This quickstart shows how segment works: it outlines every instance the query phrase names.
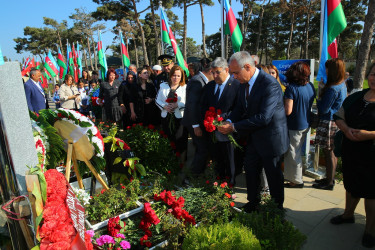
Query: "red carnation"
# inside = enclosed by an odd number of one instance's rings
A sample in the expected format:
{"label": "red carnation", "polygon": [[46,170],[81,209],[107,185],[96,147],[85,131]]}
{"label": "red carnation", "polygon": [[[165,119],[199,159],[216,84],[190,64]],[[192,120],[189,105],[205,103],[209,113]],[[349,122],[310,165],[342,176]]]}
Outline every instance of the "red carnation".
{"label": "red carnation", "polygon": [[151,124],[150,125],[149,123],[148,128],[151,130],[155,129],[155,126]]}
{"label": "red carnation", "polygon": [[231,207],[234,207],[235,205],[234,201],[233,203],[232,201],[230,204]]}

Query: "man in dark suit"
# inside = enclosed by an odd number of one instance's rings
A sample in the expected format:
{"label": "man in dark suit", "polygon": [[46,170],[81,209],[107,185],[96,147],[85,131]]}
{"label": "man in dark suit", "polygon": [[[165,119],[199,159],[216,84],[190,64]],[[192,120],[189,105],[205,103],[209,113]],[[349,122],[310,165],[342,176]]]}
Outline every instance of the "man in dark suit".
{"label": "man in dark suit", "polygon": [[24,85],[28,108],[33,112],[39,113],[39,110],[44,109],[46,109],[46,102],[45,93],[39,82],[41,77],[41,73],[39,69],[32,68],[30,71],[30,78]]}
{"label": "man in dark suit", "polygon": [[219,128],[219,131],[225,134],[235,131],[247,135],[247,143],[244,164],[246,174],[248,201],[244,208],[247,213],[256,210],[260,200],[260,174],[263,166],[264,167],[268,182],[271,196],[282,210],[283,206],[284,198],[283,174],[280,165],[281,156],[287,151],[289,143],[287,125],[283,101],[282,91],[276,79],[255,67],[254,61],[248,52],[243,51],[233,54],[230,59],[229,68],[235,79],[239,80],[241,84],[236,105],[229,118],[229,122]]}
{"label": "man in dark suit", "polygon": [[194,175],[198,175],[204,172],[206,164],[208,153],[208,149],[207,134],[205,131],[201,114],[202,114],[200,102],[203,88],[207,83],[213,79],[211,72],[210,61],[209,59],[201,59],[201,65],[202,71],[195,75],[188,83],[186,89],[186,99],[184,115],[182,119],[182,125],[186,127],[189,133],[192,138],[193,143],[195,147],[195,153],[194,158],[192,162],[191,169],[191,173]]}
{"label": "man in dark suit", "polygon": [[[215,80],[210,82],[204,87],[204,92],[202,100],[202,108],[205,113],[210,107],[214,107],[216,110],[220,109],[222,113],[221,115],[224,119],[228,118],[234,108],[240,83],[236,80],[230,77],[229,72],[228,63],[224,58],[218,57],[211,63],[211,71]],[[234,147],[229,140],[227,135],[224,135],[218,131],[214,131],[216,139],[214,156],[216,164],[216,170],[219,177],[222,178],[230,177],[229,183],[234,185],[235,179],[235,170],[234,151]]]}

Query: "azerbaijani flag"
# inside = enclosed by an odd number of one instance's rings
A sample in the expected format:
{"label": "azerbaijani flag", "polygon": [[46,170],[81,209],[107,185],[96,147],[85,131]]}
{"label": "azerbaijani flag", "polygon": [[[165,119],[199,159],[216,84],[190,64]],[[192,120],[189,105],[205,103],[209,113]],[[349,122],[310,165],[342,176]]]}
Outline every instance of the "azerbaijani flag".
{"label": "azerbaijani flag", "polygon": [[70,74],[70,75],[74,76],[74,66],[73,57],[70,45],[69,44],[68,42],[67,45],[67,70],[66,74]]}
{"label": "azerbaijani flag", "polygon": [[74,66],[74,81],[77,83],[79,79],[78,78],[78,72],[77,57],[77,52],[75,51],[74,42],[72,45],[73,64]]}
{"label": "azerbaijani flag", "polygon": [[102,46],[102,42],[101,35],[100,31],[98,31],[98,35],[99,39],[98,44],[98,57],[99,63],[101,66],[101,79],[105,80],[106,78],[108,68],[107,66],[106,57]]}
{"label": "azerbaijani flag", "polygon": [[35,68],[38,69],[40,69],[41,65],[41,64],[39,60],[37,56]]}
{"label": "azerbaijani flag", "polygon": [[63,61],[65,61],[61,52],[60,48],[58,48],[58,54],[57,63],[60,67],[59,78],[63,80],[64,80],[67,70],[67,67],[65,62]]}
{"label": "azerbaijani flag", "polygon": [[52,55],[51,51],[49,49],[49,51],[46,57],[45,56],[45,61],[44,66],[50,74],[52,78],[59,74],[58,66],[55,60]]}
{"label": "azerbaijani flag", "polygon": [[120,30],[121,47],[121,51],[123,63],[126,68],[128,68],[130,65],[130,61],[129,57],[128,52],[123,39],[122,33]]}
{"label": "azerbaijani flag", "polygon": [[162,41],[172,46],[177,60],[178,65],[185,71],[187,77],[188,76],[189,76],[188,66],[185,60],[184,59],[182,54],[177,44],[176,40],[168,23],[168,19],[166,14],[162,8],[161,9],[162,32]]}
{"label": "azerbaijani flag", "polygon": [[226,14],[225,34],[231,35],[232,46],[234,51],[235,52],[241,51],[240,50],[240,49],[243,39],[242,34],[234,14],[233,10],[230,5],[228,0],[224,0],[224,7]]}
{"label": "azerbaijani flag", "polygon": [[33,59],[28,61],[28,63],[25,69],[21,71],[22,76],[25,76],[29,71],[30,73],[31,68],[35,67],[35,61],[33,56]]}
{"label": "azerbaijani flag", "polygon": [[321,54],[318,73],[317,78],[318,81],[322,80],[325,82],[327,81],[327,77],[325,69],[325,62],[329,59],[338,57],[337,46],[337,42],[336,37],[345,29],[347,25],[344,12],[341,4],[341,0],[321,0],[324,1],[324,11],[322,11],[323,33]]}
{"label": "azerbaijani flag", "polygon": [[26,60],[24,63],[23,68],[22,66],[22,71],[26,68],[29,62],[30,58],[28,56]]}
{"label": "azerbaijani flag", "polygon": [[4,64],[4,60],[1,48],[0,46],[0,65],[3,65]]}
{"label": "azerbaijani flag", "polygon": [[79,44],[77,41],[77,57],[78,73],[78,77],[81,78],[82,76],[82,66],[81,53],[79,48]]}

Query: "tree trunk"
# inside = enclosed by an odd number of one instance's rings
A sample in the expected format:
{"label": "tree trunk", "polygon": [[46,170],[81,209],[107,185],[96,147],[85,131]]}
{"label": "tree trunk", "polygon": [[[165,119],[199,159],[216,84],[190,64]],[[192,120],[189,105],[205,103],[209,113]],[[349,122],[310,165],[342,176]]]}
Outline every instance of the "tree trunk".
{"label": "tree trunk", "polygon": [[183,5],[184,5],[183,8],[184,12],[183,15],[183,27],[184,25],[183,32],[183,56],[185,60],[187,60],[186,53],[186,45],[187,47],[186,43],[187,31],[187,5],[186,1],[188,0],[184,0]]}
{"label": "tree trunk", "polygon": [[203,55],[206,59],[207,57],[206,49],[205,36],[205,25],[204,16],[203,5],[201,2],[199,3],[201,12],[202,30],[202,45]]}
{"label": "tree trunk", "polygon": [[310,2],[313,0],[309,0],[309,6],[307,12],[307,17],[305,29],[305,40],[304,57],[306,59],[308,59],[308,52],[309,36],[309,25],[310,19],[311,7],[312,3]]}
{"label": "tree trunk", "polygon": [[89,38],[87,35],[87,40],[88,52],[91,68],[91,70],[94,70],[92,59],[91,50]]}
{"label": "tree trunk", "polygon": [[[245,4],[245,0],[243,0],[243,11],[242,28],[242,29],[243,36],[244,40],[247,32],[248,25],[250,22],[251,16],[253,12],[253,10],[252,5],[248,7],[250,8],[248,15],[248,16],[249,17],[245,18],[244,14],[246,11]],[[250,5],[250,1],[248,1],[249,6]],[[243,42],[241,46],[243,49],[242,45],[245,43]]]}
{"label": "tree trunk", "polygon": [[155,41],[156,45],[156,54],[157,58],[161,53],[160,52],[161,47],[160,49],[160,42],[158,34],[157,26],[156,24],[154,10],[153,2],[154,1],[150,0],[150,4],[151,10],[152,20],[154,28]]}
{"label": "tree trunk", "polygon": [[62,55],[64,55],[64,51],[63,50],[61,37],[59,32],[57,29],[58,40],[59,38],[60,47]]}
{"label": "tree trunk", "polygon": [[97,68],[98,61],[96,47],[95,42],[93,38],[93,36],[91,36],[91,41],[93,45],[94,49],[93,51],[94,57],[94,67],[97,72],[98,70],[98,66]]}
{"label": "tree trunk", "polygon": [[371,42],[372,37],[374,28],[375,18],[375,1],[371,0],[373,1],[369,1],[368,9],[367,14],[365,18],[363,31],[361,39],[361,43],[359,47],[359,52],[357,60],[355,72],[353,81],[354,83],[354,88],[363,88],[363,82],[365,77],[365,73],[367,65]]}
{"label": "tree trunk", "polygon": [[138,28],[141,33],[141,38],[143,50],[144,62],[144,64],[149,65],[149,62],[147,54],[147,50],[145,42],[145,37],[143,28],[139,20],[139,16],[137,10],[135,0],[132,0],[134,11],[134,15]]}
{"label": "tree trunk", "polygon": [[139,61],[138,57],[137,44],[136,39],[134,36],[134,42],[135,48],[134,48],[135,50],[136,64],[137,69],[139,66]]}
{"label": "tree trunk", "polygon": [[86,50],[84,48],[83,52],[83,56],[85,61],[85,70],[89,71],[88,70],[88,63]]}
{"label": "tree trunk", "polygon": [[291,8],[290,6],[291,12],[291,19],[290,32],[288,44],[287,49],[287,59],[289,60],[290,58],[290,54],[292,42],[294,27],[294,8],[293,4],[294,6],[293,0],[290,1]]}
{"label": "tree trunk", "polygon": [[264,11],[264,2],[266,1],[264,1],[261,7],[261,10],[259,15],[258,32],[256,43],[255,52],[256,55],[258,53],[260,40],[262,28],[262,22]]}

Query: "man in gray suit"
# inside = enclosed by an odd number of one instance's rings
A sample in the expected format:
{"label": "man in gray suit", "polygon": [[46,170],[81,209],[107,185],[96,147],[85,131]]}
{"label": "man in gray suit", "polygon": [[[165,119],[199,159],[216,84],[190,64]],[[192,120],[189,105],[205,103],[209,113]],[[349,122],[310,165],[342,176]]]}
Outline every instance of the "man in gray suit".
{"label": "man in gray suit", "polygon": [[208,153],[208,146],[207,135],[204,128],[203,124],[203,120],[201,107],[200,102],[202,94],[202,88],[210,81],[214,79],[211,73],[210,60],[206,58],[201,60],[201,66],[202,70],[189,81],[187,85],[186,92],[186,99],[184,115],[181,124],[186,127],[192,139],[196,149],[194,158],[192,163],[191,170],[192,175],[198,175],[204,172],[206,164]]}

